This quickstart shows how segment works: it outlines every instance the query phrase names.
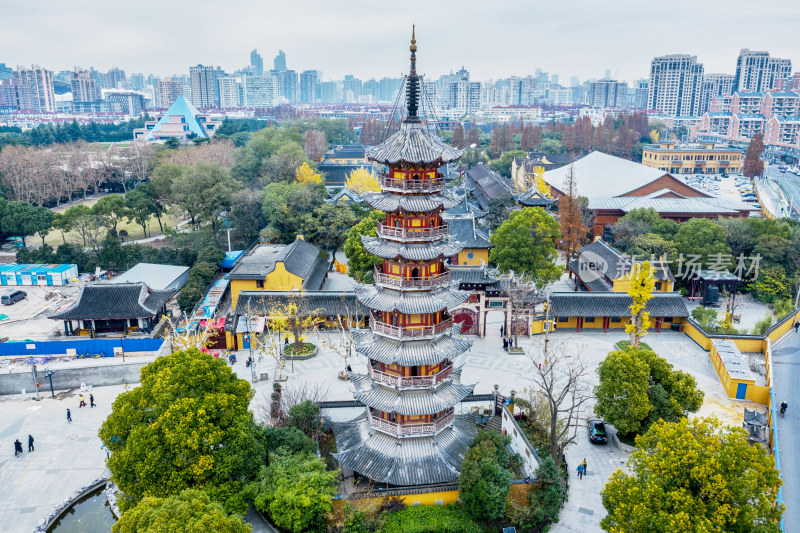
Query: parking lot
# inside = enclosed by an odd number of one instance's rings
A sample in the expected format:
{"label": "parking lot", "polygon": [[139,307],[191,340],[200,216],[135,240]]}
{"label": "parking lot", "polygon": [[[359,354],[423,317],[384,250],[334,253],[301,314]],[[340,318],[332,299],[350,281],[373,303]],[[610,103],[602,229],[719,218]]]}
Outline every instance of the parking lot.
{"label": "parking lot", "polygon": [[19,286],[3,286],[0,290],[0,295],[12,290],[22,290],[27,294],[26,298],[12,305],[0,305],[0,337],[7,337],[11,340],[46,340],[52,338],[56,329],[61,330],[61,323],[48,319],[47,315],[63,305],[69,305],[77,295],[80,287],[72,285],[55,287]]}
{"label": "parking lot", "polygon": [[717,197],[748,203],[758,207],[758,202],[750,180],[740,175],[736,174],[725,176],[718,174],[709,175],[697,174],[679,174],[675,175],[692,187]]}

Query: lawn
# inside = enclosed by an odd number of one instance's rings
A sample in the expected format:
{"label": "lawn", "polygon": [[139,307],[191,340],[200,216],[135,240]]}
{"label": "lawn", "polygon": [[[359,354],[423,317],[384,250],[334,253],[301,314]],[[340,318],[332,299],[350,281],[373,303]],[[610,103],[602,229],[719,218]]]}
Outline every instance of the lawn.
{"label": "lawn", "polygon": [[[125,237],[125,241],[138,240],[144,237],[142,226],[134,222],[122,222],[117,226],[117,231],[126,230],[129,236]],[[64,242],[60,231],[53,229],[45,238],[45,243],[55,248]],[[169,211],[168,213],[162,216],[162,224],[173,228],[182,220]],[[148,237],[155,235],[160,234],[160,229],[158,221],[155,217],[151,217],[148,222],[147,226],[148,232]],[[84,244],[81,237],[75,230],[65,234],[66,239],[68,243],[79,244]],[[36,236],[32,236],[28,240],[31,242],[41,243],[41,239]],[[90,205],[98,200],[95,199],[87,201],[86,205]]]}

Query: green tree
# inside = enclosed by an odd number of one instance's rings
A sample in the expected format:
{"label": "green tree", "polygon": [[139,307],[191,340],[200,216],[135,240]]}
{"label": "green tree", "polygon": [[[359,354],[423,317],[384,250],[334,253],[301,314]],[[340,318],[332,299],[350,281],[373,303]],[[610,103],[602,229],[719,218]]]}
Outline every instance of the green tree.
{"label": "green tree", "polygon": [[307,400],[291,407],[289,411],[289,425],[300,430],[307,436],[313,438],[314,434],[321,429],[320,406],[311,400]]}
{"label": "green tree", "polygon": [[129,214],[125,196],[118,194],[112,194],[100,198],[92,207],[92,211],[97,215],[103,218],[105,226],[109,227],[116,236],[118,223],[123,220]]}
{"label": "green tree", "polygon": [[149,195],[137,186],[137,187],[128,190],[125,194],[124,199],[124,203],[126,207],[126,215],[130,221],[134,221],[142,227],[144,236],[147,237],[147,224],[155,209],[152,199]]}
{"label": "green tree", "polygon": [[561,237],[558,222],[542,208],[536,207],[513,211],[505,222],[491,235],[490,240],[493,247],[490,253],[490,261],[497,265],[501,272],[513,271],[520,275],[524,275],[538,286],[542,287],[559,279],[562,269],[554,263],[557,258],[556,244]]}
{"label": "green tree", "polygon": [[371,212],[350,230],[344,245],[344,249],[348,263],[348,274],[358,282],[371,282],[373,275],[373,269],[375,265],[380,264],[382,260],[378,257],[368,253],[365,249],[361,239],[362,236],[377,236],[377,220],[385,220],[385,213],[376,210]]}
{"label": "green tree", "polygon": [[785,507],[776,504],[777,490],[782,483],[772,460],[763,446],[751,446],[743,429],[725,426],[715,418],[698,418],[690,420],[684,418],[676,422],[658,422],[636,440],[637,447],[628,460],[629,474],[619,470],[612,474],[602,493],[602,500],[608,514],[600,523],[605,531],[624,533],[711,532],[740,532],[777,533],[782,531],[778,523]]}
{"label": "green tree", "polygon": [[312,453],[284,454],[279,453],[269,455],[269,465],[261,468],[258,479],[249,486],[249,492],[257,509],[268,514],[278,528],[296,533],[321,530],[325,523],[325,515],[333,509],[332,498],[336,495],[337,489],[336,478],[339,471],[327,471],[323,462]]}
{"label": "green tree", "polygon": [[511,171],[513,160],[516,158],[520,158],[524,159],[527,155],[527,152],[519,150],[506,151],[497,159],[491,160],[488,164],[489,168],[508,178],[511,178]]}
{"label": "green tree", "polygon": [[179,140],[175,137],[170,137],[165,140],[164,147],[167,149],[174,149],[176,150],[180,148],[180,144]]}
{"label": "green tree", "polygon": [[554,139],[551,138],[543,140],[539,145],[538,150],[539,151],[546,154],[560,154],[565,152],[566,150],[564,146],[561,141]]}
{"label": "green tree", "polygon": [[494,231],[508,218],[513,211],[517,209],[517,204],[511,193],[506,193],[489,199],[488,212],[486,219],[490,229]]}
{"label": "green tree", "polygon": [[239,182],[232,177],[229,170],[217,163],[208,164],[198,163],[188,169],[172,182],[171,188],[174,201],[189,215],[193,224],[197,226],[202,221],[210,223],[212,228],[212,233],[216,236],[219,215],[230,207],[232,200],[233,194],[240,186]]}
{"label": "green tree", "polygon": [[351,228],[355,226],[359,220],[352,209],[348,206],[337,206],[327,203],[323,203],[314,209],[313,213],[304,215],[302,222],[301,230],[308,240],[326,250],[335,250],[343,245]]}
{"label": "green tree", "polygon": [[308,159],[303,150],[304,137],[294,127],[277,128],[271,127],[262,130],[253,136],[243,148],[236,153],[236,161],[234,165],[234,174],[247,184],[252,186],[269,183],[276,181],[293,181],[295,177],[295,170],[304,163],[309,163]]}
{"label": "green tree", "polygon": [[260,230],[266,226],[267,222],[262,209],[262,193],[246,189],[235,191],[233,195],[231,209],[228,215],[228,219],[233,227],[245,241],[249,242],[258,237]]}
{"label": "green tree", "polygon": [[465,454],[459,478],[459,497],[467,514],[475,519],[483,521],[491,521],[502,517],[505,511],[509,489],[514,476],[510,470],[520,461],[519,457],[514,458],[509,450],[510,437],[493,432],[481,430]]}
{"label": "green tree", "polygon": [[297,234],[302,232],[304,217],[313,213],[315,209],[324,204],[325,190],[323,184],[315,184],[307,185],[299,183],[285,182],[274,182],[267,185],[264,189],[264,194],[262,204],[262,211],[270,229],[276,233],[279,241],[287,243],[295,240]]}
{"label": "green tree", "polygon": [[[708,219],[702,218],[693,218],[679,225],[675,238],[676,247],[678,254],[683,254],[684,261],[688,261],[696,257],[705,269],[718,257],[727,256],[729,262],[731,258],[731,250],[726,242],[724,230],[720,225]],[[723,269],[727,269],[727,265],[723,265]]]}
{"label": "green tree", "polygon": [[528,491],[528,500],[524,506],[514,500],[510,499],[505,518],[524,530],[538,530],[536,528],[558,521],[558,515],[565,496],[564,487],[559,469],[551,457],[547,454],[542,460],[536,471],[536,480],[530,487]]}
{"label": "green tree", "polygon": [[0,220],[4,234],[22,237],[23,246],[26,246],[26,237],[39,233],[44,245],[44,238],[52,226],[53,214],[49,209],[40,206],[35,207],[27,202],[19,201],[5,203]]}
{"label": "green tree", "polygon": [[187,488],[203,490],[213,499],[223,504],[228,511],[244,512],[246,505],[241,493],[242,483],[253,478],[265,459],[264,450],[256,438],[255,425],[248,406],[253,393],[248,383],[238,378],[224,362],[193,348],[158,358],[141,370],[141,385],[117,397],[112,407],[112,411],[99,430],[99,437],[112,453],[107,463],[113,479],[130,502],[134,503],[148,496],[164,497],[177,494]]}
{"label": "green tree", "polygon": [[668,241],[672,240],[678,229],[678,224],[674,221],[661,218],[658,212],[653,208],[637,208],[630,211],[624,216],[618,220],[613,229],[615,246],[625,253],[633,254],[637,238],[647,234],[655,234]]}
{"label": "green tree", "polygon": [[212,502],[206,494],[197,490],[187,489],[178,494],[166,498],[146,497],[134,508],[125,512],[112,528],[112,533],[177,533],[213,531],[219,533],[249,533],[251,529],[250,525],[245,523],[241,517],[227,514],[220,504]]}

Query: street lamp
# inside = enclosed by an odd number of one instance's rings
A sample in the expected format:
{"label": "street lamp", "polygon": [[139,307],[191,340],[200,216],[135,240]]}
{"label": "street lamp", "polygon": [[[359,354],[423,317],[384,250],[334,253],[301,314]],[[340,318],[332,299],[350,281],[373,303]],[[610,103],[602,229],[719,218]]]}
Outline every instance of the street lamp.
{"label": "street lamp", "polygon": [[50,386],[51,390],[51,394],[53,398],[54,396],[54,390],[52,380],[52,376],[54,375],[55,371],[50,369],[45,369],[44,374],[45,377],[49,379]]}

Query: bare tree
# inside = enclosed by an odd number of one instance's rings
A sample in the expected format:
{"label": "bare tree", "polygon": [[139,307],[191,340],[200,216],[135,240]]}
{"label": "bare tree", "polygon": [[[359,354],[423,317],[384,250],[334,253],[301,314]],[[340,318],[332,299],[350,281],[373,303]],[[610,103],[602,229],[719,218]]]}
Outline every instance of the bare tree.
{"label": "bare tree", "polygon": [[307,130],[305,134],[304,152],[313,162],[320,162],[328,149],[328,143],[326,137],[325,132],[316,130]]}
{"label": "bare tree", "polygon": [[159,165],[172,164],[183,166],[191,166],[198,163],[218,163],[224,167],[229,168],[233,165],[234,159],[235,146],[232,141],[217,139],[211,140],[211,142],[193,146],[183,147],[178,150],[172,150],[163,154],[160,158]]}
{"label": "bare tree", "polygon": [[150,176],[155,158],[155,150],[151,144],[146,142],[132,142],[125,153],[125,159],[124,168],[137,183]]}
{"label": "bare tree", "polygon": [[527,334],[530,323],[535,311],[535,306],[539,298],[539,294],[536,284],[527,276],[514,274],[506,289],[511,305],[511,331],[514,336],[514,346],[519,347],[519,334],[521,328]]}
{"label": "bare tree", "polygon": [[291,384],[285,387],[281,390],[279,408],[277,412],[273,411],[271,407],[272,399],[272,391],[262,391],[262,401],[260,401],[257,411],[261,419],[266,423],[276,425],[282,425],[284,421],[288,419],[288,414],[292,407],[306,401],[310,401],[317,403],[323,402],[327,399],[329,392],[327,385],[322,382],[303,380]]}
{"label": "bare tree", "polygon": [[568,445],[576,441],[582,407],[591,396],[591,388],[587,380],[589,369],[577,354],[583,352],[583,347],[563,341],[550,341],[548,332],[531,343],[526,352],[533,365],[532,376],[534,391],[540,393],[545,399],[546,410],[542,415],[542,422],[546,426],[550,444],[550,453],[556,465],[560,466],[564,451]]}

